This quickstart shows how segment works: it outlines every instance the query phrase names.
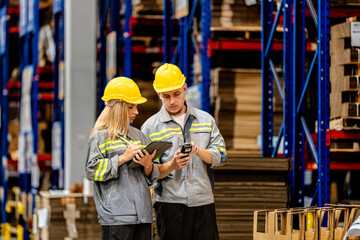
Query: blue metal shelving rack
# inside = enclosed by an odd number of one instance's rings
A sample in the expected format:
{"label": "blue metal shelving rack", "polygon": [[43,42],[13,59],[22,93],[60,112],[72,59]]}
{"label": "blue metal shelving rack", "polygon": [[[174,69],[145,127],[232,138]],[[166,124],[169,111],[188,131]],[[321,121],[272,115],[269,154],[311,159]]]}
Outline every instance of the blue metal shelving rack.
{"label": "blue metal shelving rack", "polygon": [[[306,138],[318,167],[318,181],[316,190],[313,200],[317,199],[317,206],[322,206],[329,201],[329,91],[329,37],[329,0],[317,0],[317,12],[310,0],[298,1],[281,0],[276,17],[273,21],[273,9],[274,1],[262,1],[262,8],[262,105],[262,153],[264,157],[276,156],[281,138],[284,138],[284,157],[293,157],[292,173],[290,179],[292,206],[304,206],[304,143]],[[306,95],[313,70],[317,65],[317,85],[318,89],[317,100],[317,119],[318,125],[317,129],[318,145],[315,146],[303,114],[303,103]],[[283,14],[284,27],[283,62],[284,86],[280,85],[273,62],[271,61],[273,37],[281,15]],[[305,10],[307,4],[318,32],[318,45],[309,69],[305,70]],[[284,118],[278,134],[279,138],[274,148],[273,145],[274,129],[273,118],[273,83],[274,79],[283,100]]]}
{"label": "blue metal shelving rack", "polygon": [[[35,197],[38,193],[39,181],[39,172],[37,152],[38,146],[38,81],[39,79],[37,71],[38,61],[38,46],[39,24],[39,0],[25,1],[27,0],[20,0],[19,36],[20,50],[20,67],[21,93],[20,101],[30,100],[26,104],[30,107],[30,111],[24,114],[25,109],[20,106],[19,150],[19,162],[18,166],[19,182],[19,186],[21,193],[26,194],[28,199],[32,199],[32,201],[27,201],[27,207],[23,209],[29,209],[26,213],[24,211],[24,218],[31,217],[35,206]],[[30,233],[25,220],[23,225],[24,239],[30,239]],[[29,85],[31,94],[28,99],[24,99],[23,92],[26,85]],[[29,71],[29,69],[32,76],[30,76],[31,82],[26,82],[23,78],[24,71]],[[27,115],[29,113],[31,117]]]}
{"label": "blue metal shelving rack", "polygon": [[2,233],[5,226],[6,220],[6,213],[7,191],[8,191],[7,184],[8,174],[7,165],[8,145],[8,141],[7,137],[8,133],[8,98],[7,85],[9,77],[9,31],[8,14],[9,1],[4,1],[0,1],[0,70],[1,96],[0,102],[1,116],[0,122],[1,134],[1,152],[0,181],[1,193],[0,200],[1,208],[0,206],[1,216],[1,225]]}
{"label": "blue metal shelving rack", "polygon": [[53,102],[53,126],[52,135],[53,139],[52,164],[52,187],[56,189],[64,189],[64,174],[65,162],[64,155],[65,151],[64,146],[65,133],[64,118],[64,81],[63,83],[64,66],[64,0],[54,0],[53,3],[54,36],[55,48],[55,58],[53,64],[53,93],[54,97]]}
{"label": "blue metal shelving rack", "polygon": [[201,71],[202,79],[200,87],[201,96],[201,109],[208,112],[210,111],[210,94],[209,96],[210,88],[210,58],[208,52],[208,45],[211,33],[210,34],[211,18],[211,1],[205,0],[201,0],[189,1],[189,8],[190,10],[189,15],[179,18],[179,37],[176,49],[173,54],[172,45],[172,35],[173,31],[172,29],[173,5],[171,0],[163,0],[163,14],[164,18],[163,29],[163,62],[170,62],[178,65],[187,79],[186,80],[188,86],[192,86],[194,83],[194,76],[193,65],[194,61],[193,57],[197,44],[194,37],[192,35],[193,25],[193,21],[196,9],[200,2],[201,12],[201,25],[200,29],[201,33],[200,53],[201,65]]}
{"label": "blue metal shelving rack", "polygon": [[[99,67],[98,73],[97,102],[98,104],[97,111],[99,115],[104,107],[104,103],[101,98],[107,83],[111,79],[107,79],[106,72],[106,51],[107,47],[106,40],[107,34],[116,31],[116,72],[115,76],[120,76],[120,57],[121,49],[124,48],[123,65],[123,76],[131,78],[132,74],[132,57],[131,53],[132,45],[132,28],[131,24],[132,10],[132,0],[123,0],[125,6],[123,27],[121,29],[120,20],[121,1],[117,0],[99,0],[99,25],[100,33],[98,41],[99,49],[98,55]],[[110,15],[110,26],[106,26],[108,11]]]}

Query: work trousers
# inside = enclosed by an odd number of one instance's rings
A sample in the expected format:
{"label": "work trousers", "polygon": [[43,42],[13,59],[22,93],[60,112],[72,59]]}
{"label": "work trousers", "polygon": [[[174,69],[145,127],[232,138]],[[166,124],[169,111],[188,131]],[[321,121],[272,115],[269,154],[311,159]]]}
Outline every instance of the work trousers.
{"label": "work trousers", "polygon": [[102,225],[102,240],[150,240],[152,239],[151,232],[151,226],[150,222],[145,224],[123,225]]}
{"label": "work trousers", "polygon": [[157,218],[156,220],[158,232],[161,240],[218,240],[219,236],[216,221],[215,204],[211,204],[197,207],[189,207],[183,204],[156,202],[154,206]]}

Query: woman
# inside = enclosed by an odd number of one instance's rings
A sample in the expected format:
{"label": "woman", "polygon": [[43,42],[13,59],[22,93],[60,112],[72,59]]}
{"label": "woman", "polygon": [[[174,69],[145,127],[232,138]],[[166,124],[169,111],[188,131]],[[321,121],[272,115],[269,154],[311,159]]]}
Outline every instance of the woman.
{"label": "woman", "polygon": [[[128,78],[123,77],[119,77],[110,81],[106,86],[102,100],[105,101],[105,107],[96,122],[90,134],[88,148],[88,154],[86,164],[86,174],[88,179],[94,181],[94,198],[98,214],[98,220],[102,227],[102,239],[114,239],[129,240],[133,239],[142,240],[151,240],[152,207],[149,186],[159,173],[157,167],[153,165],[152,160],[155,155],[155,150],[151,155],[145,151],[141,152],[141,149],[148,145],[149,141],[139,130],[129,125],[135,118],[138,113],[137,105],[146,102],[146,99],[142,97],[138,87],[134,81]],[[135,168],[130,168],[127,163],[132,160],[142,166]]]}

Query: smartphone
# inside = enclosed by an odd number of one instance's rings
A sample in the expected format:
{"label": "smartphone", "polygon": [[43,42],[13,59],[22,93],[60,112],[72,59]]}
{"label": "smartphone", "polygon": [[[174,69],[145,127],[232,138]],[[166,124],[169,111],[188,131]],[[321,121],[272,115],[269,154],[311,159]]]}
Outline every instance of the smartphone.
{"label": "smartphone", "polygon": [[[182,145],[181,146],[181,153],[184,153],[189,155],[190,151],[191,153],[192,148],[192,144],[188,142],[187,142]],[[182,158],[184,158],[183,156]]]}

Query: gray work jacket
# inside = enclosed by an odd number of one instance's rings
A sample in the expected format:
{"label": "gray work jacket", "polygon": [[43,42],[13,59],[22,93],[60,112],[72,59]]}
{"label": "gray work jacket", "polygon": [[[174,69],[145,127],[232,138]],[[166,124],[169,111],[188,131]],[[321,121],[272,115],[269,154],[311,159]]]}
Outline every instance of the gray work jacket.
{"label": "gray work jacket", "polygon": [[184,142],[193,142],[199,147],[209,150],[212,157],[212,164],[210,165],[201,160],[198,156],[192,155],[188,166],[180,170],[175,170],[163,179],[159,180],[155,188],[156,200],[160,202],[177,203],[185,204],[190,207],[201,206],[214,203],[213,190],[214,177],[213,179],[212,167],[224,165],[227,160],[226,149],[224,140],[217,127],[214,119],[211,115],[201,110],[192,107],[186,102],[187,108],[184,129],[172,118],[163,106],[159,112],[147,120],[143,125],[141,129],[144,134],[152,141],[168,141],[172,142],[173,146],[160,157],[160,164],[168,162],[172,160],[174,154]]}
{"label": "gray work jacket", "polygon": [[[94,181],[94,198],[98,214],[98,220],[101,225],[123,225],[145,223],[152,223],[153,219],[152,214],[152,206],[149,185],[160,175],[157,167],[153,164],[153,170],[149,179],[144,175],[143,168],[131,168],[125,163],[118,167],[118,156],[124,153],[127,148],[126,143],[119,139],[113,141],[107,140],[108,136],[105,130],[96,131],[90,136],[88,146],[88,152],[86,164],[86,175],[88,179]],[[138,143],[142,149],[150,142],[137,128],[130,127],[127,138],[131,142]]]}

